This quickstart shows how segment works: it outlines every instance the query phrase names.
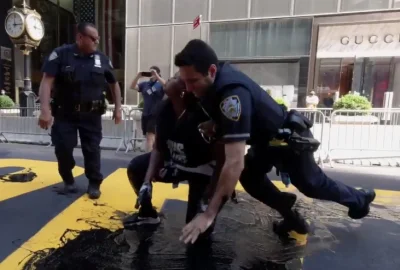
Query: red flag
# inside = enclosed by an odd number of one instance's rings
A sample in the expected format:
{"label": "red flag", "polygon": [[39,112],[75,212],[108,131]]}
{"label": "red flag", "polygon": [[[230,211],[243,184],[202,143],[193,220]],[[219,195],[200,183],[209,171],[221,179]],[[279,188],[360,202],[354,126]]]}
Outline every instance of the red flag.
{"label": "red flag", "polygon": [[193,29],[196,29],[199,25],[200,27],[201,21],[201,15],[199,15],[194,19],[193,24]]}

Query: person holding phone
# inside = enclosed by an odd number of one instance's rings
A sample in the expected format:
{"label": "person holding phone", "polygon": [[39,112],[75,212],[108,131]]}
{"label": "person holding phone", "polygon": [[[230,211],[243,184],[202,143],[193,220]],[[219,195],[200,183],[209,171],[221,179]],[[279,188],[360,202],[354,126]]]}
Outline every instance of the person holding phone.
{"label": "person holding phone", "polygon": [[[152,151],[155,138],[155,116],[157,109],[157,107],[164,96],[163,88],[166,82],[161,76],[159,67],[155,66],[151,66],[149,71],[143,71],[139,72],[133,81],[131,85],[131,89],[135,89],[142,94],[144,105],[143,107],[141,123],[143,134],[146,138],[146,152],[151,152]],[[149,79],[140,83],[137,82],[144,77]]]}

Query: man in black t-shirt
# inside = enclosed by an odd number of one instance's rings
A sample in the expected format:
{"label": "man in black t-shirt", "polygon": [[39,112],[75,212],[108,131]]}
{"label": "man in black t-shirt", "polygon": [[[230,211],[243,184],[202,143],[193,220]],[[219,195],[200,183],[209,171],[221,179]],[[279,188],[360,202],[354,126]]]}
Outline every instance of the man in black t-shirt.
{"label": "man in black t-shirt", "polygon": [[193,96],[184,93],[184,84],[175,76],[168,81],[165,88],[165,92],[168,97],[160,106],[156,126],[156,141],[153,151],[133,158],[128,167],[128,178],[135,192],[141,199],[139,212],[127,217],[124,221],[125,228],[130,228],[144,224],[158,224],[160,220],[157,212],[153,208],[151,200],[152,180],[169,183],[176,187],[180,181],[188,181],[189,187],[188,204],[186,222],[190,221],[198,212],[204,210],[203,199],[207,193],[213,175],[218,174],[218,166],[216,162],[216,149],[209,139],[199,132],[198,125],[203,122],[210,120],[209,116],[194,100]]}

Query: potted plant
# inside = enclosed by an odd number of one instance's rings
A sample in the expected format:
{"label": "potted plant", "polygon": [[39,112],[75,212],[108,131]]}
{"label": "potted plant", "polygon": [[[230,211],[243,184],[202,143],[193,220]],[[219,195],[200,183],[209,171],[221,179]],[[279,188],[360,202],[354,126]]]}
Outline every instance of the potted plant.
{"label": "potted plant", "polygon": [[[378,118],[368,114],[368,112],[372,107],[371,102],[365,97],[355,94],[346,94],[336,101],[333,106],[333,110],[336,111],[341,110],[345,110],[342,112],[336,112],[331,122],[338,123],[342,123],[363,124],[380,122]],[[357,110],[357,112],[350,112],[347,110]]]}

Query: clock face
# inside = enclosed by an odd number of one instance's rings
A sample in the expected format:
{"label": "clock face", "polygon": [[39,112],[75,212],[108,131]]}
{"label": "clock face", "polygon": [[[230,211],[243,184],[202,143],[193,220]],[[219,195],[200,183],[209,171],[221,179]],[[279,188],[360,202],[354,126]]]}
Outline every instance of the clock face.
{"label": "clock face", "polygon": [[17,12],[11,12],[6,18],[5,25],[6,31],[9,36],[13,38],[17,38],[21,36],[25,30],[24,19],[23,15]]}
{"label": "clock face", "polygon": [[34,15],[35,14],[31,14],[26,17],[26,29],[28,34],[33,40],[38,41],[42,39],[44,35],[44,27],[43,23],[40,18]]}

